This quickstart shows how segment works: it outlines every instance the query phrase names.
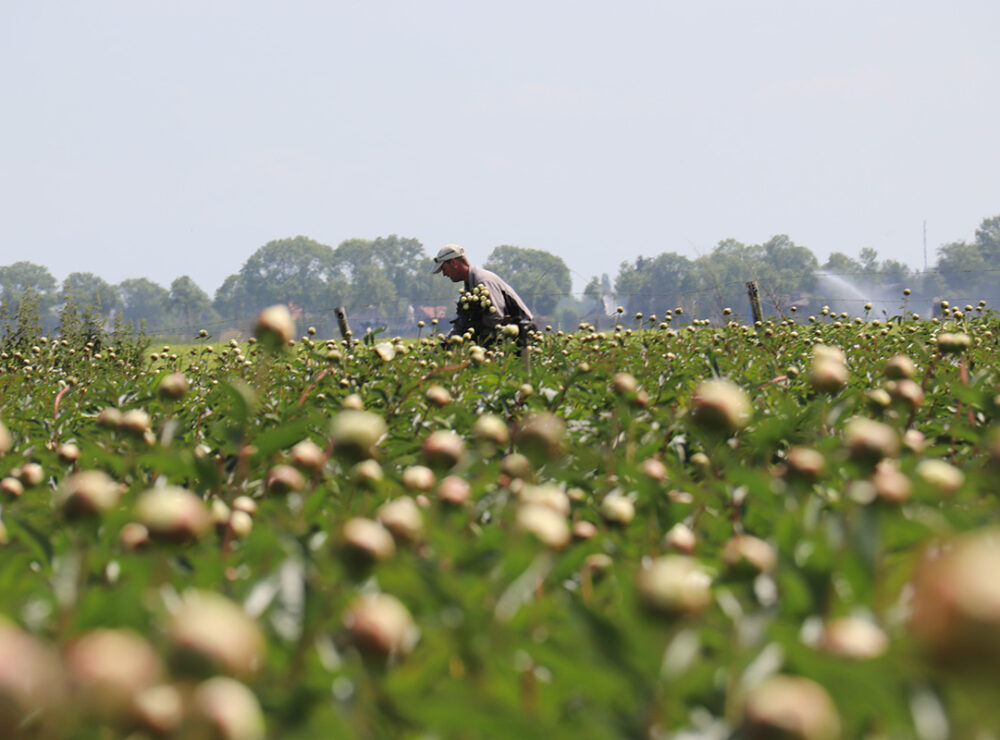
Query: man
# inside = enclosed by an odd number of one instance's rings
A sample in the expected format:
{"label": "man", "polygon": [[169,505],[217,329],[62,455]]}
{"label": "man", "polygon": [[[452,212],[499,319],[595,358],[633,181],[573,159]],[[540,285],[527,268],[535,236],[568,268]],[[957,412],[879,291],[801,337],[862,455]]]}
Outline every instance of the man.
{"label": "man", "polygon": [[442,273],[453,282],[465,282],[465,293],[459,303],[458,317],[449,336],[461,335],[471,328],[474,332],[474,340],[481,345],[494,341],[499,325],[517,324],[522,332],[535,330],[532,314],[513,288],[493,272],[470,264],[462,247],[450,243],[443,247],[433,259],[437,267],[432,274]]}

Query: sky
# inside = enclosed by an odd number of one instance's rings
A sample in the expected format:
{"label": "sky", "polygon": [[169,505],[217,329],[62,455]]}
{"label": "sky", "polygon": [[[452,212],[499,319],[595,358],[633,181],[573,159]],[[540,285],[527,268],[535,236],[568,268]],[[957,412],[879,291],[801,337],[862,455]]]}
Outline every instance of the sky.
{"label": "sky", "polygon": [[143,276],[165,286],[187,274],[210,294],[266,242],[302,234],[332,247],[347,239],[397,235],[418,239],[430,256],[446,243],[462,244],[475,264],[501,244],[547,250],[565,259],[579,292],[593,274],[615,276],[621,262],[672,251],[696,259],[728,237],[752,245],[783,233],[824,260],[832,251],[856,256],[863,247],[921,270],[934,263],[939,245],[972,238],[981,220],[1000,214],[1000,43],[1000,4],[995,1],[723,0],[594,2],[590,0],[322,0],[0,0],[0,265],[25,260],[46,266],[58,280],[75,271],[93,272],[112,283]]}

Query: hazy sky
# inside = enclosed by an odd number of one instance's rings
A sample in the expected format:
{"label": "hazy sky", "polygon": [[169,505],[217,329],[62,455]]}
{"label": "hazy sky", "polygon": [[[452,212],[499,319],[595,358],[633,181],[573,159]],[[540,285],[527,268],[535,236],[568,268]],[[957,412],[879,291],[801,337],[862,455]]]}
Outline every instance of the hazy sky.
{"label": "hazy sky", "polygon": [[672,251],[696,258],[727,237],[754,244],[784,233],[823,259],[834,250],[855,256],[863,246],[922,269],[924,220],[931,266],[941,243],[971,238],[981,219],[1000,214],[1000,2],[754,0],[669,2],[365,0],[359,2],[276,0],[0,0],[0,265],[26,259],[47,266],[59,280],[72,271],[92,271],[113,283],[146,276],[163,285],[187,273],[210,294],[258,248],[270,240],[303,234],[334,247],[347,238],[395,234],[419,239],[431,255],[445,242],[460,242],[479,263],[500,244],[546,249],[564,257],[578,291],[594,273],[616,274],[620,261]]}

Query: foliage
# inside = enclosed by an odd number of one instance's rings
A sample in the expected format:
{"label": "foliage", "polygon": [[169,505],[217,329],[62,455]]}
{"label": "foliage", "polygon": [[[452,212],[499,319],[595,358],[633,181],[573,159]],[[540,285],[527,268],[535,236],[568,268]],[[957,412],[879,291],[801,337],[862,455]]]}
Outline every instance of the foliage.
{"label": "foliage", "polygon": [[[638,257],[633,264],[622,262],[615,283],[615,293],[626,303],[629,310],[650,315],[670,309],[682,304],[693,293],[701,289],[702,283],[694,263],[686,257],[673,253],[663,253],[654,258]],[[596,278],[592,281],[593,293],[598,293]]]}
{"label": "foliage", "polygon": [[271,241],[256,251],[246,262],[237,275],[228,279],[216,293],[215,308],[222,316],[231,317],[251,315],[265,306],[278,303],[292,303],[309,311],[329,308],[338,286],[334,281],[337,276],[332,248],[303,236],[293,238]]}
{"label": "foliage", "polygon": [[89,272],[74,272],[69,274],[63,282],[60,294],[60,299],[64,304],[71,302],[82,308],[93,308],[96,312],[106,315],[112,310],[121,307],[121,297],[115,288],[97,275]]}
{"label": "foliage", "polygon": [[180,318],[189,334],[198,325],[211,321],[215,318],[211,300],[208,295],[187,275],[176,278],[171,284],[167,300],[167,306],[174,314]]}
{"label": "foliage", "polygon": [[144,324],[152,328],[164,327],[170,293],[165,288],[146,278],[137,278],[122,281],[118,286],[123,305],[122,314],[126,321],[131,321],[136,326]]}
{"label": "foliage", "polygon": [[9,265],[0,267],[0,290],[3,296],[11,306],[15,306],[26,292],[31,291],[35,296],[40,310],[43,314],[53,307],[57,298],[57,282],[46,267],[34,264],[27,261],[19,261]]}
{"label": "foliage", "polygon": [[542,316],[552,316],[561,297],[570,293],[572,282],[569,269],[563,259],[544,250],[504,245],[496,247],[490,254],[484,266],[488,270],[495,272],[516,291],[532,312]]}
{"label": "foliage", "polygon": [[[28,717],[24,732],[101,737],[127,733],[152,721],[72,662],[76,645],[99,629],[129,629],[159,662],[158,689],[184,694],[209,675],[230,675],[249,687],[273,737],[402,736],[728,736],[747,729],[747,697],[776,673],[807,677],[832,699],[844,737],[982,736],[1000,724],[994,694],[1000,616],[989,599],[976,614],[979,661],[964,653],[943,657],[916,620],[928,587],[921,561],[960,547],[955,535],[995,525],[998,426],[996,351],[1000,321],[983,306],[953,309],[941,321],[855,321],[824,314],[804,325],[785,320],[678,327],[644,321],[607,333],[539,334],[525,359],[503,342],[487,350],[460,342],[442,348],[439,336],[353,345],[307,338],[272,354],[255,345],[201,343],[142,354],[93,329],[78,312],[74,332],[0,354],[3,393],[0,471],[0,612],[37,646],[20,667],[24,676],[47,675],[45,696],[25,692],[0,671],[0,707]],[[247,662],[217,662],[214,643],[196,649],[176,625],[195,588],[238,604],[265,639]],[[135,539],[142,493],[168,485],[190,491],[213,523],[183,539]],[[667,609],[648,593],[657,558],[689,549],[701,576],[680,586],[707,585],[709,599]],[[113,483],[108,504],[91,511],[71,497],[74,472],[103,471]],[[723,429],[696,388],[710,377],[728,377],[738,415]],[[820,344],[844,349],[846,383],[822,388],[810,370]],[[348,534],[352,517],[380,520],[393,534],[377,560]],[[392,595],[393,625],[416,626],[382,655],[393,629],[359,610],[377,594]],[[856,439],[855,417],[881,422],[888,435],[881,466]],[[886,642],[839,638],[832,628],[848,616]],[[185,703],[185,719],[158,732],[197,735],[198,703]],[[946,596],[972,577],[977,563],[967,563],[940,588]],[[382,507],[401,498],[416,504],[407,520]],[[40,675],[45,660],[57,660],[63,669]],[[140,680],[125,691],[150,698]],[[10,625],[0,625],[0,641],[12,639]]]}

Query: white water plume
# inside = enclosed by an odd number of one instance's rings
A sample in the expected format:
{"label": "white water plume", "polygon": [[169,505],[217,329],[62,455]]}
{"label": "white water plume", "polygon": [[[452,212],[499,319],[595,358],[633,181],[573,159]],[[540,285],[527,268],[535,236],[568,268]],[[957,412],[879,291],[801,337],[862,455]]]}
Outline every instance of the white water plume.
{"label": "white water plume", "polygon": [[[885,288],[868,289],[859,286],[839,275],[822,271],[815,271],[816,285],[813,295],[816,304],[829,306],[832,313],[847,313],[850,317],[867,316],[872,319],[882,319],[900,314],[902,310],[900,298],[889,298],[890,290]],[[865,305],[871,303],[871,310],[866,310]]]}

